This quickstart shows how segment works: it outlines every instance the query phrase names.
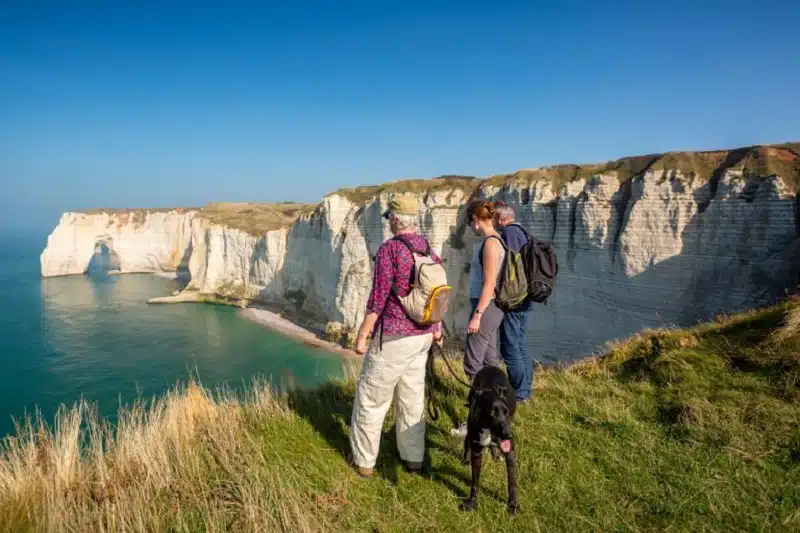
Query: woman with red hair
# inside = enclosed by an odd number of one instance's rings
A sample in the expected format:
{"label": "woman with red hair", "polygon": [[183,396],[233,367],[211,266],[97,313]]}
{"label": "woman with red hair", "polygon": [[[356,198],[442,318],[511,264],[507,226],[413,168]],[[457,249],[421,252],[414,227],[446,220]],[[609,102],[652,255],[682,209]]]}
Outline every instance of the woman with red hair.
{"label": "woman with red hair", "polygon": [[[466,220],[473,232],[482,238],[481,244],[475,248],[471,262],[468,293],[471,305],[471,313],[467,328],[468,333],[463,364],[464,371],[470,380],[485,366],[499,366],[499,357],[497,351],[497,333],[504,316],[495,301],[495,291],[499,283],[499,276],[505,255],[505,246],[494,225],[494,203],[487,200],[476,200],[469,204],[466,211]],[[454,435],[462,437],[466,435],[466,421],[451,431]]]}

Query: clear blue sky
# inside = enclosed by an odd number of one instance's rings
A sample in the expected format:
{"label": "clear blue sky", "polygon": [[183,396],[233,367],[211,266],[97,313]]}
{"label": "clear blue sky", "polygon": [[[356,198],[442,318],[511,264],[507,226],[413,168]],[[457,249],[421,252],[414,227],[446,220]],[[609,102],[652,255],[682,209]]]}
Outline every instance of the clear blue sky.
{"label": "clear blue sky", "polygon": [[4,228],[53,225],[61,211],[93,207],[197,205],[210,201],[314,201],[337,187],[454,173],[480,176],[553,163],[597,161],[656,151],[720,148],[800,139],[800,4],[793,2],[610,2],[538,2],[496,4],[488,2],[279,2],[293,7],[267,8],[229,2],[53,2],[3,0],[0,10],[0,223]]}

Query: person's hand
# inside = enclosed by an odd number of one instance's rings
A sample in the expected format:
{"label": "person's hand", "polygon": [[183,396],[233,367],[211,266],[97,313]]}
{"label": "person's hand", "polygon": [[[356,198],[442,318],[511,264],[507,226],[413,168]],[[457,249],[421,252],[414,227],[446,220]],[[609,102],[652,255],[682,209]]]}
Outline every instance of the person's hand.
{"label": "person's hand", "polygon": [[443,344],[443,335],[441,331],[438,331],[433,333],[433,339],[434,343],[441,347]]}
{"label": "person's hand", "polygon": [[366,335],[359,335],[356,340],[354,351],[359,355],[363,355],[367,349],[368,340]]}
{"label": "person's hand", "polygon": [[467,333],[472,334],[478,332],[480,325],[480,316],[473,314],[468,324],[467,329]]}

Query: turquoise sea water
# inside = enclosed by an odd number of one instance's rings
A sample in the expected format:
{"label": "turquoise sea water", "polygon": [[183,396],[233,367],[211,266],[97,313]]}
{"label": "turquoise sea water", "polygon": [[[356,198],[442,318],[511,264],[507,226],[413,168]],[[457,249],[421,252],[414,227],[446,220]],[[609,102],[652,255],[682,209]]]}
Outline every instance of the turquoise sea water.
{"label": "turquoise sea water", "polygon": [[167,295],[180,286],[178,281],[145,274],[74,276],[42,279],[39,274],[39,255],[45,242],[42,236],[17,235],[0,237],[0,409],[0,437],[14,431],[12,416],[20,419],[37,408],[49,422],[60,404],[72,405],[82,397],[96,404],[101,413],[113,419],[120,403],[129,403],[139,398],[148,400],[195,375],[207,387],[227,386],[240,389],[254,377],[269,378],[274,384],[291,383],[308,387],[343,374],[341,359],[286,338],[238,316],[237,308],[199,304],[147,305],[149,297]]}

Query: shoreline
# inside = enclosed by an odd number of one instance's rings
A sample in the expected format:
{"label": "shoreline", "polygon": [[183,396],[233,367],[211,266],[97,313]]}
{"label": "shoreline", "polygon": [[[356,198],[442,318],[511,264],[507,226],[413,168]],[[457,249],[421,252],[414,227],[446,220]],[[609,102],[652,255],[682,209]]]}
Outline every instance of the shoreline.
{"label": "shoreline", "polygon": [[[258,324],[266,328],[276,332],[292,340],[299,341],[308,346],[326,351],[344,358],[352,359],[361,357],[352,350],[344,348],[332,342],[324,340],[310,330],[304,328],[285,318],[278,313],[256,306],[247,306],[244,302],[237,304],[230,302],[224,302],[224,305],[240,308],[238,315],[242,318]],[[148,304],[207,303],[214,303],[213,296],[191,291],[176,291],[171,295],[163,296],[147,299]]]}
{"label": "shoreline", "polygon": [[[307,346],[327,352],[345,359],[363,359],[364,356],[358,355],[354,350],[345,348],[333,342],[325,340],[315,333],[285,318],[280,314],[262,307],[259,303],[241,300],[237,303],[219,298],[212,294],[203,293],[193,290],[188,291],[179,289],[168,295],[152,297],[145,301],[149,305],[177,304],[182,303],[219,304],[239,308],[238,316],[276,332],[290,339],[301,342]],[[123,271],[115,270],[107,272],[109,276],[118,276],[126,274],[147,274],[159,278],[177,280],[181,278],[184,273],[168,271]],[[449,346],[445,341],[445,353],[449,356]],[[70,276],[76,274],[65,274],[62,276]]]}
{"label": "shoreline", "polygon": [[[354,359],[361,357],[352,350],[321,338],[313,332],[298,325],[275,312],[268,310],[256,304],[251,306],[245,299],[237,303],[220,299],[214,295],[201,293],[196,291],[178,290],[169,295],[148,298],[147,304],[216,303],[239,308],[239,316],[280,334],[292,340],[299,341],[308,346],[325,351],[343,358]],[[147,272],[157,277],[177,279],[180,274],[171,272]],[[119,275],[129,273],[116,271],[113,275]]]}
{"label": "shoreline", "polygon": [[148,304],[159,304],[182,303],[202,303],[202,299],[200,294],[195,292],[179,291],[175,291],[172,295],[149,298],[147,301]]}
{"label": "shoreline", "polygon": [[278,314],[259,307],[247,307],[239,311],[239,316],[263,326],[264,327],[279,333],[291,339],[299,341],[309,346],[327,351],[345,358],[352,359],[361,357],[352,350],[347,349],[329,341],[320,338],[312,332],[292,322]]}

